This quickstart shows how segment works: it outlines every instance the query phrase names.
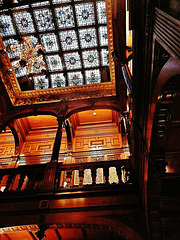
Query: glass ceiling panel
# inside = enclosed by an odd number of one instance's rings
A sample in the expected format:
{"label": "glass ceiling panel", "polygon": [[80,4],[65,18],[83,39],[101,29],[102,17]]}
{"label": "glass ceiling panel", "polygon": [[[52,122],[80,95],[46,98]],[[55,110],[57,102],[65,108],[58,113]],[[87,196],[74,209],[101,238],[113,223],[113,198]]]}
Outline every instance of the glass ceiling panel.
{"label": "glass ceiling panel", "polygon": [[49,83],[48,78],[44,75],[39,75],[41,76],[37,76],[33,77],[34,81],[34,89],[38,90],[39,89],[44,89],[49,88]]}
{"label": "glass ceiling panel", "polygon": [[84,68],[89,68],[98,67],[99,65],[99,58],[98,51],[96,50],[92,50],[90,51],[86,51],[82,52],[82,55]]}
{"label": "glass ceiling panel", "polygon": [[58,41],[57,40],[57,36],[53,33],[49,33],[51,34],[46,34],[40,35],[41,42],[43,47],[43,50],[48,53],[51,52],[57,52],[59,49]]}
{"label": "glass ceiling panel", "polygon": [[85,71],[85,78],[86,84],[96,84],[101,82],[101,75],[99,69],[95,69],[97,70],[91,70]]}
{"label": "glass ceiling panel", "polygon": [[61,87],[65,87],[66,85],[66,79],[63,74],[64,73],[61,73],[57,74],[52,74],[50,75],[51,81],[51,87],[54,88]]}
{"label": "glass ceiling panel", "polygon": [[64,54],[64,57],[67,70],[79,69],[83,66],[81,66],[80,56],[78,52],[72,52],[74,53],[70,53]]}
{"label": "glass ceiling panel", "polygon": [[[50,0],[35,3],[13,8],[10,13],[6,9],[0,13],[0,33],[12,65],[19,83],[23,90],[43,89],[51,87],[54,88],[87,84],[97,84],[102,82],[102,72],[104,68],[109,68],[108,32],[107,31],[106,2],[103,0]],[[21,85],[26,81],[32,81],[32,84]],[[27,86],[32,88],[27,89]]]}
{"label": "glass ceiling panel", "polygon": [[80,29],[79,32],[80,41],[80,45],[82,49],[87,48],[97,47],[97,42],[96,29],[94,28],[89,28],[87,29]]}
{"label": "glass ceiling panel", "polygon": [[68,80],[68,85],[70,86],[83,85],[83,76],[81,72],[69,72],[68,74],[67,72]]}
{"label": "glass ceiling panel", "polygon": [[60,32],[60,37],[62,50],[65,51],[77,49],[79,48],[78,44],[77,35],[75,31],[76,30],[71,30],[67,31],[64,31]]}
{"label": "glass ceiling panel", "polygon": [[71,28],[75,26],[74,18],[73,14],[73,10],[72,6],[67,6],[63,7],[55,8],[55,10],[56,18],[59,29]]}
{"label": "glass ceiling panel", "polygon": [[61,60],[60,56],[56,54],[57,55],[50,55],[46,56],[46,60],[48,68],[49,71],[52,72],[57,71],[61,71],[63,69]]}
{"label": "glass ceiling panel", "polygon": [[34,10],[34,14],[37,26],[37,27],[40,32],[50,30],[54,30],[54,23],[52,21],[52,14],[50,10],[48,9],[37,9],[39,10]]}
{"label": "glass ceiling panel", "polygon": [[33,33],[35,32],[35,28],[34,27],[32,18],[30,13],[26,11],[24,11],[20,12],[14,13],[14,19],[16,23],[16,25],[20,33]]}
{"label": "glass ceiling panel", "polygon": [[12,22],[11,16],[5,15],[1,15],[0,18],[1,31],[0,32],[2,37],[15,35],[16,33],[14,28]]}
{"label": "glass ceiling panel", "polygon": [[94,25],[95,23],[94,7],[93,3],[82,3],[84,4],[79,4],[75,5],[75,6],[77,21],[78,26],[85,26]]}

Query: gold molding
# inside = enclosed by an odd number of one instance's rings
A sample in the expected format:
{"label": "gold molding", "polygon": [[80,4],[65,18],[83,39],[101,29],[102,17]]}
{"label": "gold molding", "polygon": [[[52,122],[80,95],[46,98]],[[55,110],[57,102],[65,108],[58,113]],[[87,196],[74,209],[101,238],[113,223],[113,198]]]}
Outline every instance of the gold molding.
{"label": "gold molding", "polygon": [[[63,100],[68,101],[84,99],[104,97],[114,96],[116,95],[115,76],[115,68],[113,59],[110,52],[113,52],[113,39],[112,16],[112,9],[111,0],[106,0],[107,21],[109,54],[110,70],[111,82],[106,82],[98,84],[76,86],[70,87],[72,86],[57,88],[51,88],[38,90],[26,91],[21,91],[19,84],[16,77],[10,61],[6,52],[4,54],[0,54],[1,65],[1,69],[0,76],[8,94],[13,106],[27,105],[43,103],[48,102],[58,102]],[[5,49],[1,36],[0,39],[0,52]]]}

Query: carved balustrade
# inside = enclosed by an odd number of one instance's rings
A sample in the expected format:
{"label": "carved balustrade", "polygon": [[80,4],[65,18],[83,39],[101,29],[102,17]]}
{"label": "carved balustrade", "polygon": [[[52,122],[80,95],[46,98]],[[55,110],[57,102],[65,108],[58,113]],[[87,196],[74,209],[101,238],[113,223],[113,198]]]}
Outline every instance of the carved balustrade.
{"label": "carved balustrade", "polygon": [[92,188],[92,189],[105,186],[105,187],[115,185],[132,184],[131,180],[129,160],[125,159],[123,160],[102,161],[96,162],[89,162],[78,164],[64,164],[55,162],[51,162],[46,164],[29,165],[23,166],[19,166],[18,168],[0,169],[0,185],[1,193],[14,192],[27,192],[31,191],[42,192],[47,191],[56,192],[63,191],[67,189]]}
{"label": "carved balustrade", "polygon": [[92,162],[88,162],[80,164],[73,164],[59,165],[57,171],[56,179],[55,184],[55,189],[58,190],[68,189],[87,188],[92,188],[96,187],[96,188],[104,186],[109,186],[117,184],[120,185],[127,184],[131,184],[132,182],[130,170],[129,160],[121,160]]}

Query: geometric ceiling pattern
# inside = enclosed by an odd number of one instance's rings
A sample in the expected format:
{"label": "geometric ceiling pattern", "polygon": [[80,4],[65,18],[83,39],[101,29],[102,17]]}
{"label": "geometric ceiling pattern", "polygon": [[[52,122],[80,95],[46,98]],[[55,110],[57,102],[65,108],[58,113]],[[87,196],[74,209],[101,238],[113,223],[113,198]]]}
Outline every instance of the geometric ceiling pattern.
{"label": "geometric ceiling pattern", "polygon": [[97,84],[106,81],[110,81],[110,77],[104,78],[104,71],[108,76],[109,68],[109,61],[108,38],[106,10],[106,2],[103,0],[51,0],[43,2],[33,3],[1,11],[0,16],[0,31],[3,42],[22,91],[64,87],[69,86],[75,86],[87,84]]}

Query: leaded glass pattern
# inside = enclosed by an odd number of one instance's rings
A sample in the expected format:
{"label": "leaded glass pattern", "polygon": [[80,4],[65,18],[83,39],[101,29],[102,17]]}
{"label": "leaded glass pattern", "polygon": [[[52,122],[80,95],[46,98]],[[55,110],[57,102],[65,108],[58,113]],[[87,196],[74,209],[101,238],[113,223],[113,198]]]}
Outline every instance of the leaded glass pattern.
{"label": "leaded glass pattern", "polygon": [[100,70],[98,69],[94,69],[96,70],[89,70],[85,71],[85,80],[86,84],[96,84],[101,82],[101,77]]}
{"label": "leaded glass pattern", "polygon": [[48,9],[38,9],[33,11],[34,12],[34,16],[35,18],[37,27],[40,32],[48,30],[53,30],[54,28],[54,23],[52,21],[52,12]]}
{"label": "leaded glass pattern", "polygon": [[57,40],[57,36],[53,33],[49,34],[44,34],[40,36],[42,45],[43,46],[43,50],[48,53],[49,52],[56,52],[60,49],[59,48]]}
{"label": "leaded glass pattern", "polygon": [[18,12],[13,14],[15,22],[16,22],[16,25],[20,33],[24,34],[25,33],[34,33],[35,31],[32,18],[30,13],[26,11],[20,11],[22,12]]}
{"label": "leaded glass pattern", "polygon": [[54,4],[67,3],[72,1],[70,0],[52,0],[52,3]]}
{"label": "leaded glass pattern", "polygon": [[103,26],[99,27],[99,32],[100,46],[108,46],[108,38],[107,27],[106,26]]}
{"label": "leaded glass pattern", "polygon": [[36,90],[40,89],[44,89],[49,88],[49,83],[48,78],[44,75],[39,75],[41,76],[37,76],[33,77],[34,83],[34,89]]}
{"label": "leaded glass pattern", "polygon": [[43,6],[50,5],[49,1],[44,1],[42,2],[34,3],[33,2],[32,7],[38,7]]}
{"label": "leaded glass pattern", "polygon": [[19,61],[14,61],[11,63],[15,73],[16,77],[22,77],[27,75],[27,71],[26,67],[21,67]]}
{"label": "leaded glass pattern", "polygon": [[66,85],[66,79],[63,74],[64,73],[60,73],[56,74],[52,74],[50,75],[51,81],[51,87],[54,88],[61,87],[65,87]]}
{"label": "leaded glass pattern", "polygon": [[89,28],[87,29],[80,29],[79,32],[80,41],[80,45],[82,49],[88,48],[97,47],[97,42],[96,29],[94,28]]}
{"label": "leaded glass pattern", "polygon": [[88,68],[97,67],[99,66],[99,58],[98,51],[96,50],[89,50],[91,51],[86,51],[82,52],[82,55],[84,68]]}
{"label": "leaded glass pattern", "polygon": [[81,66],[80,56],[78,52],[72,52],[74,53],[70,53],[64,54],[64,57],[67,70],[79,69],[83,66]]}
{"label": "leaded glass pattern", "polygon": [[106,2],[104,1],[100,1],[96,3],[97,11],[97,16],[99,25],[100,24],[105,24],[107,23],[106,10]]}
{"label": "leaded glass pattern", "polygon": [[101,62],[102,66],[109,66],[109,53],[108,49],[101,49]]}
{"label": "leaded glass pattern", "polygon": [[59,71],[63,70],[61,59],[59,55],[57,54],[55,55],[50,55],[46,56],[46,60],[48,68],[48,69],[50,72]]}
{"label": "leaded glass pattern", "polygon": [[93,3],[82,3],[84,4],[79,4],[75,5],[75,6],[77,21],[78,26],[85,26],[94,25],[95,23],[94,7]]}
{"label": "leaded glass pattern", "polygon": [[62,50],[65,51],[77,49],[79,48],[77,39],[77,35],[75,31],[74,30],[70,30],[68,31],[64,31],[60,32],[60,37]]}
{"label": "leaded glass pattern", "polygon": [[[10,59],[11,58],[12,58],[20,56],[20,52],[18,46],[19,42],[16,40],[12,38],[9,39],[5,41],[4,40],[4,45],[6,49],[7,53]],[[12,48],[13,45],[15,49],[15,52]]]}
{"label": "leaded glass pattern", "polygon": [[72,6],[63,6],[65,7],[61,7],[55,8],[55,10],[56,18],[59,30],[60,29],[71,28],[75,26],[73,12]]}
{"label": "leaded glass pattern", "polygon": [[83,76],[81,72],[79,71],[77,72],[69,72],[67,73],[68,79],[68,85],[70,86],[83,85]]}
{"label": "leaded glass pattern", "polygon": [[7,15],[1,15],[0,18],[0,33],[2,37],[15,35],[15,30],[13,26],[11,17]]}

